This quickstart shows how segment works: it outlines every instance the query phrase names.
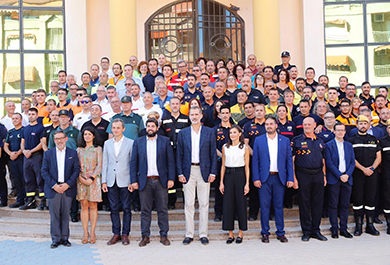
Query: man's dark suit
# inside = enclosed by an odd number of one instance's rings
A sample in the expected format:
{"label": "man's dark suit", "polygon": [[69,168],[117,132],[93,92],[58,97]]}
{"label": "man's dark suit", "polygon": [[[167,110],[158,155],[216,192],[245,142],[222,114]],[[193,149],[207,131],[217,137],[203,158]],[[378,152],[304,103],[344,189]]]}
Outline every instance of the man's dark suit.
{"label": "man's dark suit", "polygon": [[160,230],[160,237],[167,236],[169,228],[168,217],[168,197],[167,184],[169,180],[174,181],[175,179],[175,159],[169,138],[164,136],[158,135],[156,141],[156,162],[158,174],[158,178],[154,177],[148,176],[147,136],[141,137],[134,141],[130,166],[130,177],[131,183],[138,183],[139,187],[139,192],[141,203],[141,229],[142,236],[150,237],[150,232],[151,214],[154,200],[158,215],[158,222]]}
{"label": "man's dark suit", "polygon": [[[352,174],[355,168],[355,156],[352,144],[346,141],[343,142],[345,159],[346,172],[339,172],[339,154],[335,138],[326,144],[325,149],[326,176],[329,195],[329,217],[331,225],[331,231],[338,232],[338,214],[340,218],[340,230],[343,231],[347,230],[348,217],[349,211],[352,188],[353,183]],[[339,177],[346,173],[349,177],[347,182],[342,182]]]}
{"label": "man's dark suit", "polygon": [[44,189],[45,193],[45,197],[49,199],[49,207],[51,219],[51,227],[50,231],[53,242],[67,241],[69,237],[69,214],[73,197],[76,196],[77,190],[76,182],[80,172],[79,160],[77,155],[77,151],[69,148],[65,149],[64,183],[68,184],[69,188],[62,194],[56,192],[53,188],[58,182],[58,176],[57,157],[56,152],[57,148],[52,148],[44,153],[41,174],[45,181],[45,185]]}

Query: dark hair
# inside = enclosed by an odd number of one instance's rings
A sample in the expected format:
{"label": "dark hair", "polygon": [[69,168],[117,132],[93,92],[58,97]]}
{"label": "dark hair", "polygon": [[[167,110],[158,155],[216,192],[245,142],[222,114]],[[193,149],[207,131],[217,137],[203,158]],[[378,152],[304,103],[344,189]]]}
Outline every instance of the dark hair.
{"label": "dark hair", "polygon": [[375,102],[377,99],[378,98],[383,98],[386,102],[386,97],[380,94],[378,94],[375,98]]}
{"label": "dark hair", "polygon": [[188,74],[187,78],[188,80],[188,77],[193,77],[195,80],[196,82],[197,77],[196,79],[196,75],[191,73],[192,74]]}
{"label": "dark hair", "polygon": [[93,143],[94,147],[99,146],[100,142],[100,139],[98,134],[95,128],[91,126],[88,126],[82,130],[81,133],[78,138],[78,147],[86,148],[86,143],[84,139],[84,134],[87,130],[88,131],[94,136]]}
{"label": "dark hair", "polygon": [[296,82],[300,81],[304,81],[305,83],[305,79],[301,77],[298,77],[296,80]]}
{"label": "dark hair", "polygon": [[343,103],[349,103],[347,104],[351,105],[351,101],[349,99],[346,98],[342,99],[339,103],[341,107],[342,102]]}
{"label": "dark hair", "polygon": [[263,73],[265,69],[271,69],[272,72],[274,72],[274,68],[272,66],[268,65],[267,67],[266,65],[263,69]]}
{"label": "dark hair", "polygon": [[367,84],[369,85],[371,84],[367,81],[364,82],[360,85],[363,86]]}
{"label": "dark hair", "polygon": [[102,106],[101,108],[100,104],[94,103],[91,107],[91,108],[95,106],[99,108],[101,112],[102,110]]}
{"label": "dark hair", "polygon": [[91,74],[89,72],[85,72],[83,73],[82,73],[81,77],[83,77],[84,75],[88,75],[91,79]]}
{"label": "dark hair", "polygon": [[336,121],[335,126],[334,124],[334,129],[336,129],[336,126],[344,126],[345,129],[345,125],[341,122],[340,121]]}
{"label": "dark hair", "polygon": [[13,116],[14,115],[19,115],[19,116],[23,121],[23,117],[22,114],[18,113],[19,112],[14,112]]}
{"label": "dark hair", "polygon": [[158,129],[159,125],[158,127],[158,121],[156,119],[152,118],[148,118],[145,124],[147,126],[148,123],[154,123]]}
{"label": "dark hair", "polygon": [[152,61],[155,61],[158,65],[158,60],[156,58],[152,58],[148,60],[148,64],[149,63]]}
{"label": "dark hair", "polygon": [[57,134],[62,134],[66,137],[67,137],[66,133],[64,131],[60,130],[56,130],[55,132],[54,130],[53,136],[53,140],[54,138]]}
{"label": "dark hair", "polygon": [[66,76],[67,74],[68,73],[64,70],[60,70],[58,73],[58,75],[61,73],[65,73]]}
{"label": "dark hair", "polygon": [[106,59],[108,62],[109,64],[110,61],[108,57],[102,57],[100,61],[101,63],[102,61],[102,60]]}
{"label": "dark hair", "polygon": [[286,74],[286,82],[287,84],[290,80],[290,76],[288,70],[284,69],[282,69],[277,73],[277,77],[278,81],[280,81],[280,77],[279,79],[281,72],[285,72]]}
{"label": "dark hair", "polygon": [[164,64],[162,67],[162,69],[163,71],[164,67],[169,67],[171,71],[173,71],[173,67],[169,64],[165,63],[167,64]]}
{"label": "dark hair", "polygon": [[229,113],[231,113],[231,109],[230,109],[229,105],[225,104],[226,105],[222,105],[220,108],[220,113],[222,109],[228,109],[229,111]]}
{"label": "dark hair", "polygon": [[31,108],[29,108],[28,111],[29,113],[31,111],[37,113],[38,115],[38,111],[37,108],[33,107]]}
{"label": "dark hair", "polygon": [[346,87],[350,86],[354,86],[355,90],[356,89],[356,85],[352,83],[348,83],[346,86]]}
{"label": "dark hair", "polygon": [[57,105],[56,101],[52,98],[49,99],[49,101],[48,99],[46,103],[51,102],[53,102],[55,106],[56,105]]}
{"label": "dark hair", "polygon": [[213,116],[213,120],[216,120],[218,117],[218,115],[216,107],[217,103],[222,103],[222,104],[221,108],[223,105],[228,105],[225,103],[226,102],[220,99],[218,99],[218,100],[214,102]]}
{"label": "dark hair", "polygon": [[288,109],[286,105],[282,104],[281,104],[277,107],[276,112],[277,113],[280,108],[285,108],[285,109],[288,115]]}
{"label": "dark hair", "polygon": [[241,149],[243,148],[245,143],[244,142],[244,136],[242,130],[240,126],[236,124],[235,124],[231,126],[228,133],[229,133],[228,139],[227,140],[226,147],[228,148],[232,145],[232,141],[230,137],[230,132],[232,129],[236,129],[241,133],[241,137],[240,135],[239,140],[240,142],[238,147]]}
{"label": "dark hair", "polygon": [[196,101],[197,102],[199,107],[202,108],[202,106],[201,101],[197,98],[193,98],[189,100],[191,101],[187,102],[189,103],[188,106],[191,107],[191,103],[194,101]]}
{"label": "dark hair", "polygon": [[237,63],[234,67],[232,72],[233,74],[236,78],[236,79],[238,78],[237,73],[237,68],[240,67],[244,70],[246,69],[244,68],[246,68],[244,64],[240,63],[238,65]]}
{"label": "dark hair", "polygon": [[86,94],[87,94],[87,90],[85,88],[81,87],[80,86],[77,90],[77,92],[82,91]]}
{"label": "dark hair", "polygon": [[310,101],[306,99],[301,99],[299,103],[299,105],[300,107],[301,103],[307,103],[310,107]]}
{"label": "dark hair", "polygon": [[387,92],[388,92],[388,88],[385,86],[381,86],[377,89],[379,90],[380,89],[385,89],[386,91]]}
{"label": "dark hair", "polygon": [[338,89],[334,87],[329,87],[328,90],[329,93],[329,90],[336,90],[334,91],[338,92]]}
{"label": "dark hair", "polygon": [[339,81],[343,78],[345,78],[347,81],[348,83],[348,78],[345,76],[341,76],[339,77]]}
{"label": "dark hair", "polygon": [[247,100],[243,105],[245,109],[245,105],[249,105],[248,104],[252,106],[253,108],[255,106],[253,101]]}
{"label": "dark hair", "polygon": [[272,113],[268,114],[265,116],[265,120],[271,119],[272,120],[276,123],[274,124],[277,124],[277,117],[276,119],[275,114],[270,114]]}
{"label": "dark hair", "polygon": [[196,59],[195,64],[198,65],[200,61],[204,61],[204,62],[206,66],[207,62],[206,58],[202,57],[200,57]]}
{"label": "dark hair", "polygon": [[208,77],[209,79],[210,77],[210,75],[206,73],[202,73],[201,76],[205,76],[204,75]]}
{"label": "dark hair", "polygon": [[34,92],[39,93],[44,93],[46,96],[46,91],[43,89],[39,89]]}
{"label": "dark hair", "polygon": [[215,64],[216,68],[219,62],[223,62],[223,66],[226,67],[226,62],[222,59],[218,59]]}
{"label": "dark hair", "polygon": [[59,88],[58,91],[66,91],[64,92],[68,93],[68,90],[65,88]]}
{"label": "dark hair", "polygon": [[315,69],[312,67],[307,67],[309,68],[306,68],[305,73],[306,75],[308,70],[313,70],[313,71],[315,75]]}
{"label": "dark hair", "polygon": [[318,79],[319,80],[323,77],[325,77],[329,82],[329,77],[326,75],[323,74],[319,76]]}
{"label": "dark hair", "polygon": [[181,86],[175,86],[173,90],[173,92],[174,92],[179,89],[181,89],[184,93],[184,88]]}
{"label": "dark hair", "polygon": [[111,67],[114,68],[115,65],[118,65],[120,69],[120,74],[122,74],[123,73],[122,66],[120,63],[113,63],[115,64]]}

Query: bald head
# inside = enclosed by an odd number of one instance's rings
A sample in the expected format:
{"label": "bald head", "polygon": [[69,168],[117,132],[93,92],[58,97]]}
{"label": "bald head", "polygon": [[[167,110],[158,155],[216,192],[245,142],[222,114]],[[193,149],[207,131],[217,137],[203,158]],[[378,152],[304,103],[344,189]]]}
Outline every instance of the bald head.
{"label": "bald head", "polygon": [[316,126],[316,124],[315,120],[311,117],[308,117],[303,120],[303,125],[302,123],[304,131],[305,134],[309,134],[313,133]]}

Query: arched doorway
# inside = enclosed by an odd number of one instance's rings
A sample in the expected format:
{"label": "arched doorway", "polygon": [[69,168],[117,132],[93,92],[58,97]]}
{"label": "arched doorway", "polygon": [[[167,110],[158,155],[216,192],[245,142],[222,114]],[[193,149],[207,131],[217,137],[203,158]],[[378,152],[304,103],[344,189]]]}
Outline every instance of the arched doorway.
{"label": "arched doorway", "polygon": [[157,58],[159,54],[164,54],[170,62],[174,63],[178,60],[182,59],[188,61],[191,67],[195,60],[200,56],[214,60],[231,58],[238,62],[245,62],[245,29],[244,20],[232,9],[213,0],[180,0],[165,6],[153,14],[145,23],[145,42],[146,58]]}

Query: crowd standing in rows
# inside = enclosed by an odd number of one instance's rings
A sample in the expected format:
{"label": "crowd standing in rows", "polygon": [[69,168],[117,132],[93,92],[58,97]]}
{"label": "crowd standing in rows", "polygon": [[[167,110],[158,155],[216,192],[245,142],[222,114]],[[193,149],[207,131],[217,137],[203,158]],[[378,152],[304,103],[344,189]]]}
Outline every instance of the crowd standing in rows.
{"label": "crowd standing in rows", "polygon": [[[297,192],[299,201],[299,215],[304,241],[314,238],[323,241],[328,239],[320,233],[321,217],[329,217],[332,237],[354,237],[347,229],[350,202],[352,202],[356,225],[353,235],[360,236],[363,231],[363,222],[366,215],[366,234],[379,235],[373,223],[382,223],[378,216],[383,213],[387,222],[387,234],[390,234],[390,109],[387,87],[379,87],[375,98],[369,82],[362,82],[360,96],[355,83],[340,75],[337,87],[330,87],[327,75],[316,76],[315,69],[309,67],[303,71],[290,63],[290,52],[284,51],[281,55],[281,64],[274,67],[266,65],[254,55],[248,55],[247,65],[229,59],[216,61],[198,58],[190,69],[187,61],[168,62],[164,55],[140,63],[136,56],[131,56],[127,65],[114,63],[111,68],[109,58],[103,57],[99,64],[92,64],[89,72],[82,73],[80,83],[75,76],[62,70],[58,73],[58,81],[50,82],[50,94],[41,88],[33,92],[32,97],[21,101],[22,112],[16,112],[15,102],[9,101],[5,103],[6,116],[1,119],[0,130],[2,152],[0,167],[0,198],[2,208],[8,205],[6,171],[8,166],[12,183],[12,195],[17,198],[10,208],[50,210],[52,249],[62,245],[69,246],[69,219],[77,223],[79,209],[84,232],[82,243],[95,243],[98,209],[110,210],[113,236],[108,244],[113,245],[120,241],[125,245],[129,244],[132,210],[141,212],[141,248],[150,243],[151,210],[157,210],[161,244],[170,245],[168,237],[169,225],[168,210],[175,209],[178,191],[183,191],[186,227],[183,244],[188,245],[194,240],[195,195],[199,203],[199,236],[202,244],[208,244],[208,229],[210,185],[215,187],[215,222],[222,222],[222,229],[229,232],[227,243],[242,243],[249,221],[257,220],[260,208],[262,242],[268,243],[270,232],[269,220],[275,219],[277,239],[283,243],[288,242],[284,229],[283,208],[292,208]],[[238,236],[234,236],[234,220],[239,222]],[[122,224],[119,211],[123,211]]]}

